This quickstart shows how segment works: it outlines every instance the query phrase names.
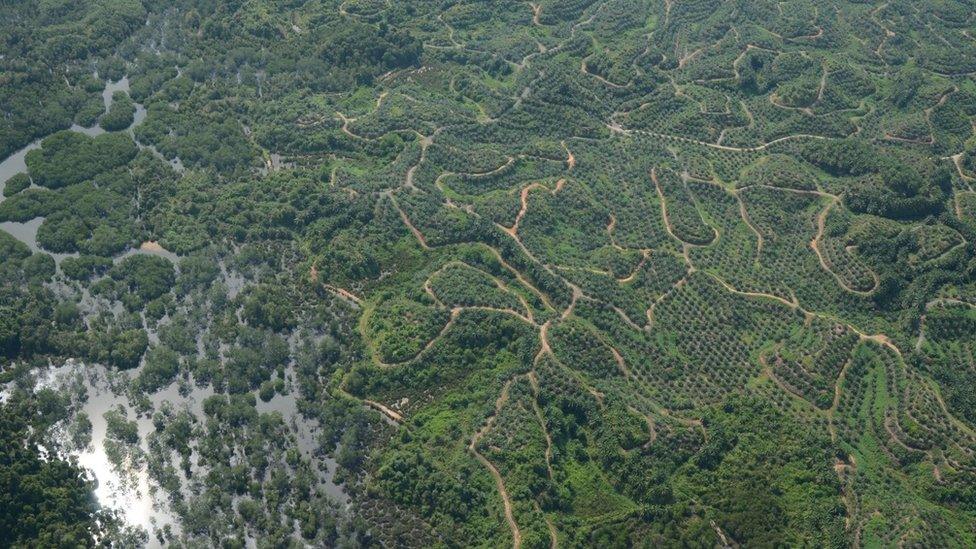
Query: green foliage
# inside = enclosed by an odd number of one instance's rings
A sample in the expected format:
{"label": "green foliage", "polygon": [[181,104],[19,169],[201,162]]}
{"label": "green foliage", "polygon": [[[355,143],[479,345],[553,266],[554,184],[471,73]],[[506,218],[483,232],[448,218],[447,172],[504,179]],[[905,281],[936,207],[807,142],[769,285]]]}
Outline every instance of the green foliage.
{"label": "green foliage", "polygon": [[282,331],[294,326],[295,318],[293,302],[286,289],[277,285],[263,285],[250,289],[244,301],[242,317],[251,325],[270,329],[274,331]]}
{"label": "green foliage", "polygon": [[4,197],[10,197],[30,187],[31,181],[27,174],[20,173],[14,175],[4,183],[3,193]]}
{"label": "green foliage", "polygon": [[[42,140],[26,157],[27,171],[7,180],[0,218],[13,235],[36,233],[40,254],[0,231],[0,377],[24,424],[10,431],[17,460],[39,461],[32,448],[85,445],[103,418],[109,426],[105,450],[114,463],[143,467],[181,527],[151,533],[172,546],[393,546],[625,547],[792,546],[972,546],[976,508],[976,424],[973,375],[976,292],[976,84],[970,8],[961,2],[651,2],[632,0],[266,2],[153,4],[126,0],[1,5],[0,155]],[[80,503],[63,516],[15,523],[1,545],[92,545],[73,524],[93,510],[69,488],[45,497]],[[37,384],[37,367],[72,358],[89,365],[91,377]],[[101,419],[83,411],[104,389],[125,404]],[[103,114],[104,80],[130,83]],[[85,401],[75,381],[92,380],[108,366],[108,388],[93,384]],[[65,131],[73,122],[89,128],[98,118],[107,135]],[[98,537],[106,544],[142,545],[145,541]],[[42,517],[32,494],[25,511]],[[10,478],[36,478],[20,468]]]}
{"label": "green foliage", "polygon": [[87,280],[104,274],[113,264],[111,259],[96,256],[86,255],[81,255],[77,257],[70,257],[63,259],[60,266],[66,277],[76,280]]}
{"label": "green foliage", "polygon": [[136,422],[127,419],[125,413],[118,410],[110,410],[103,415],[106,422],[106,436],[112,440],[127,444],[137,444],[139,440],[138,426]]}
{"label": "green foliage", "polygon": [[42,455],[31,433],[27,419],[37,411],[29,403],[17,402],[0,405],[0,481],[5,487],[0,496],[0,508],[5,510],[0,517],[0,544],[7,546],[92,546],[115,525],[116,519],[108,512],[101,510],[92,493],[94,487],[77,465],[59,458]]}
{"label": "green foliage", "polygon": [[117,91],[113,95],[110,107],[106,114],[100,118],[100,125],[108,131],[119,131],[127,128],[132,124],[134,114],[136,110],[133,102],[125,92]]}
{"label": "green foliage", "polygon": [[22,267],[25,275],[29,280],[39,283],[51,280],[55,274],[56,270],[56,265],[54,260],[50,255],[41,253],[33,254],[22,263]]}
{"label": "green foliage", "polygon": [[233,117],[212,115],[201,119],[198,114],[183,108],[175,110],[165,103],[153,103],[148,106],[147,119],[135,129],[136,137],[140,142],[153,144],[168,159],[178,158],[185,164],[191,166],[210,167],[222,170],[231,170],[237,168],[244,168],[254,164],[256,159],[253,147],[248,141],[240,124]]}
{"label": "green foliage", "polygon": [[162,346],[158,346],[150,349],[145,355],[144,365],[135,381],[136,385],[145,392],[152,393],[170,384],[174,379],[179,370],[179,356],[171,349]]}
{"label": "green foliage", "polygon": [[448,314],[444,311],[412,301],[404,299],[396,299],[385,302],[368,317],[368,329],[379,358],[385,362],[402,362],[417,356],[420,352],[437,334],[448,320]]}
{"label": "green foliage", "polygon": [[110,359],[113,363],[122,368],[132,368],[138,365],[140,359],[148,346],[148,337],[144,330],[136,329],[119,332],[112,334],[111,343]]}
{"label": "green foliage", "polygon": [[25,159],[31,177],[36,184],[53,189],[75,184],[88,180],[97,175],[124,164],[133,158],[137,152],[136,146],[128,136],[115,134],[105,134],[93,138],[76,132],[59,132],[43,140],[41,149],[29,151]]}
{"label": "green foliage", "polygon": [[173,265],[168,259],[150,255],[136,254],[125,258],[108,271],[108,275],[119,283],[142,303],[155,299],[170,291],[175,281],[175,273]]}
{"label": "green foliage", "polygon": [[0,231],[0,255],[5,263],[19,262],[31,255],[30,249],[24,244],[5,231]]}
{"label": "green foliage", "polygon": [[716,521],[731,538],[745,545],[800,545],[811,543],[829,546],[844,546],[843,506],[838,497],[840,485],[830,463],[835,452],[828,440],[818,437],[757,399],[732,397],[713,414],[706,417],[710,438],[691,462],[695,465],[680,473],[676,483],[679,490],[688,490],[693,499],[710,501]]}

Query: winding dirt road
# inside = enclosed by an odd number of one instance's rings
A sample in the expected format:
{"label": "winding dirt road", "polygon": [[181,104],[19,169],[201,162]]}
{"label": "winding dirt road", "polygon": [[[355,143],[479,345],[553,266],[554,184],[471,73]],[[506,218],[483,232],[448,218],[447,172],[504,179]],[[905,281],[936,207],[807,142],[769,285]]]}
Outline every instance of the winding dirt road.
{"label": "winding dirt road", "polygon": [[508,400],[510,387],[514,381],[514,378],[506,382],[496,402],[494,415],[489,418],[481,429],[475,433],[468,446],[469,451],[486,467],[495,481],[497,490],[502,500],[505,519],[509,526],[513,537],[513,545],[514,549],[520,549],[522,544],[521,532],[514,518],[512,502],[501,475],[497,468],[483,455],[477,450],[477,443],[493,425],[502,408]]}

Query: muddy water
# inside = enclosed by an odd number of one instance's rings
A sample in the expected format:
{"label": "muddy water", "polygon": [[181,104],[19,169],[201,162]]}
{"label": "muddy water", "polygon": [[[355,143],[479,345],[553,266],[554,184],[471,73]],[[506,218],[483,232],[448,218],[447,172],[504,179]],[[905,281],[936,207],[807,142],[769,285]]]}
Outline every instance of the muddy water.
{"label": "muddy water", "polygon": [[40,148],[40,140],[37,140],[10,155],[0,163],[0,203],[6,198],[2,194],[6,181],[18,173],[26,173],[27,170],[25,162],[26,154],[31,150]]}
{"label": "muddy water", "polygon": [[[100,365],[87,365],[70,360],[62,366],[37,371],[35,388],[49,387],[75,394],[75,413],[84,412],[92,423],[91,441],[85,448],[74,448],[64,427],[51,435],[59,437],[53,445],[61,454],[74,456],[97,482],[95,494],[102,506],[118,510],[127,523],[145,529],[149,534],[148,547],[160,547],[152,531],[168,525],[176,535],[180,532],[179,520],[168,507],[169,497],[150,477],[142,454],[148,453],[148,438],[155,430],[149,415],[138,415],[124,392],[137,370],[119,375]],[[298,412],[297,390],[292,387],[293,371],[289,368],[286,395],[277,394],[268,402],[257,400],[257,410],[262,413],[279,412],[294,435],[299,451],[316,466],[320,489],[340,504],[348,504],[349,498],[333,480],[337,466],[334,460],[318,454],[318,424]],[[132,459],[119,465],[112,462],[107,451],[107,422],[103,414],[111,410],[120,410],[138,425],[139,443],[133,450]],[[155,412],[167,403],[177,410],[186,410],[202,421],[204,400],[215,393],[211,387],[184,386],[182,391],[179,383],[175,383],[148,397]],[[30,150],[39,149],[42,139],[38,139],[0,162],[0,194],[6,182],[14,175],[27,172],[25,157]],[[37,232],[44,219],[36,218],[24,223],[2,222],[0,228],[26,244],[33,252],[42,251],[37,243]],[[116,257],[116,261],[134,254],[150,254],[164,257],[176,263],[180,257],[153,242],[145,242],[137,249],[131,249]],[[114,91],[129,91],[128,78],[107,83],[102,95],[106,110],[110,107]],[[238,294],[247,282],[237,273],[229,273],[221,262],[227,285],[232,295]],[[137,103],[134,121],[125,131],[134,138],[134,127],[146,119],[146,108]],[[71,130],[93,136],[105,133],[98,125],[88,128],[72,125]],[[181,475],[181,492],[189,496],[189,479]],[[178,172],[183,172],[183,165],[178,158],[168,162]],[[191,462],[195,477],[199,469],[194,451]],[[78,254],[51,254],[59,264],[63,258]],[[146,148],[162,159],[156,148],[136,143],[141,148]],[[0,403],[7,397],[7,389],[0,386]]]}
{"label": "muddy water", "polygon": [[[147,115],[147,111],[143,104],[139,103],[133,103],[136,109],[133,121],[124,131],[130,135],[136,143],[139,148],[149,150],[153,155],[167,163],[176,171],[180,173],[184,172],[185,168],[180,158],[177,157],[171,160],[166,159],[153,145],[146,145],[139,143],[134,134],[134,128],[142,123],[145,119]],[[111,104],[112,100],[112,95],[117,91],[123,91],[129,94],[129,81],[127,77],[123,77],[121,80],[115,83],[108,83],[103,93],[103,100],[107,111]]]}
{"label": "muddy water", "polygon": [[[53,257],[56,264],[60,266],[61,261],[68,257],[78,257],[80,253],[53,253],[41,248],[37,241],[37,233],[45,218],[39,217],[26,222],[0,222],[0,229],[8,233],[15,238],[28,246],[33,253],[45,253]],[[113,257],[113,262],[117,263],[126,258],[133,255],[154,255],[168,259],[175,264],[179,264],[180,256],[164,248],[154,241],[148,241],[141,244],[139,248],[133,248]]]}
{"label": "muddy water", "polygon": [[[298,410],[296,392],[296,388],[290,387],[286,394],[276,394],[268,403],[258,399],[255,408],[261,413],[279,412],[294,433],[298,444],[298,448],[304,457],[308,458],[315,468],[319,478],[319,486],[330,498],[339,503],[345,505],[349,503],[349,498],[340,485],[335,484],[334,477],[338,464],[334,459],[326,456],[317,455],[319,444],[316,438],[317,428],[317,422],[305,418]],[[290,366],[286,371],[286,376],[289,380],[294,379],[294,371]]]}
{"label": "muddy water", "polygon": [[87,128],[73,123],[69,130],[71,131],[84,134],[93,137],[106,133],[105,130],[98,125],[97,124],[91,127]]}
{"label": "muddy water", "polygon": [[44,219],[39,217],[25,222],[0,222],[0,229],[10,234],[23,243],[33,252],[41,251],[37,243],[37,232]]}
{"label": "muddy water", "polygon": [[[0,192],[2,192],[4,184],[14,175],[27,172],[25,161],[26,154],[31,150],[38,149],[44,138],[40,138],[10,155],[0,163]],[[107,82],[102,94],[103,102],[107,111],[111,104],[112,96],[115,91],[129,91],[129,83],[127,77],[115,83]],[[95,136],[105,133],[104,129],[97,125],[87,128],[74,124],[68,129],[91,136]],[[144,120],[146,111],[142,105],[137,104],[133,127]],[[0,195],[0,202],[4,201],[2,195]]]}

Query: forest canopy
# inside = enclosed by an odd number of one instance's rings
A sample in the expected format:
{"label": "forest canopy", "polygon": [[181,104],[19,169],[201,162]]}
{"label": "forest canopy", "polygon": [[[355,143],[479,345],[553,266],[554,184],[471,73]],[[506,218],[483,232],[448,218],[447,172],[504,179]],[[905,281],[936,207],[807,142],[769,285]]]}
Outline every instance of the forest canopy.
{"label": "forest canopy", "polygon": [[45,0],[0,2],[0,483],[0,546],[342,547],[971,547],[976,538],[976,11],[964,0],[808,0],[729,2],[714,0],[400,0],[246,1]]}

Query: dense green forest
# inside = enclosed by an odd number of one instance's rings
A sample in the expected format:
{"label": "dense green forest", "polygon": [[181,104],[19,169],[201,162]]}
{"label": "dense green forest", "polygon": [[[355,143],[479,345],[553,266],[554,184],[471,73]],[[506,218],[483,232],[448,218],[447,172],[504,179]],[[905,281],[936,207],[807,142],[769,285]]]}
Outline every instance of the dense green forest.
{"label": "dense green forest", "polygon": [[976,547],[976,3],[972,0],[259,0],[216,2],[205,0],[13,0],[0,3],[0,535],[0,546],[345,547]]}

